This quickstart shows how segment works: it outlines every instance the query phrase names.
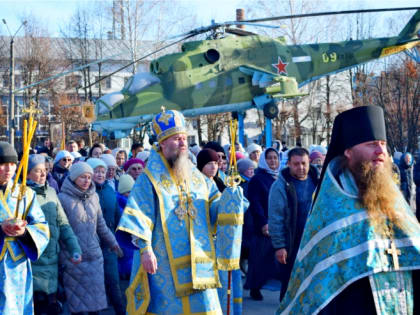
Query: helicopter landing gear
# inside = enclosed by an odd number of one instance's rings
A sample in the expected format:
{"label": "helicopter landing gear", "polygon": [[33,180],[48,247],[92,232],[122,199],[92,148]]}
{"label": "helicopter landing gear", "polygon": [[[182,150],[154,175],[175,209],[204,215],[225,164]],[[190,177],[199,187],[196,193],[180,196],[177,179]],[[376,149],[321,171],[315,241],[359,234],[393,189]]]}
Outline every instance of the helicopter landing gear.
{"label": "helicopter landing gear", "polygon": [[263,109],[264,115],[266,118],[273,119],[277,117],[279,113],[279,110],[277,104],[273,99],[272,101],[271,101],[265,105]]}

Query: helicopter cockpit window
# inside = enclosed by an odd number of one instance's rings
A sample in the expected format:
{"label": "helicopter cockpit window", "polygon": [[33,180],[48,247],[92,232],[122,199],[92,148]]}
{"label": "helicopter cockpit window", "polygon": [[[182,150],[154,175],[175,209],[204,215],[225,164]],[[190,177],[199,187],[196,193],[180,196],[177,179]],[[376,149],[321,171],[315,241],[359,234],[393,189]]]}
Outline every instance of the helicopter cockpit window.
{"label": "helicopter cockpit window", "polygon": [[96,116],[99,116],[107,113],[111,111],[112,108],[115,104],[124,100],[124,96],[121,92],[118,91],[104,95],[96,101],[95,112],[96,110]]}
{"label": "helicopter cockpit window", "polygon": [[134,75],[130,78],[128,80],[123,89],[126,92],[130,94],[135,94],[144,89],[145,88],[157,83],[160,83],[160,79],[157,77],[148,72],[139,72]]}

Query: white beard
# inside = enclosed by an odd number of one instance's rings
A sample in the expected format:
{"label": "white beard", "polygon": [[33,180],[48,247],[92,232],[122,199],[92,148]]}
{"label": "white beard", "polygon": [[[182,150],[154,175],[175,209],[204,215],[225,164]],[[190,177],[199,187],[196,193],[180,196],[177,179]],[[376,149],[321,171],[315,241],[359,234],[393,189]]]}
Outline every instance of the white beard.
{"label": "white beard", "polygon": [[180,183],[184,183],[185,181],[191,177],[191,172],[193,165],[188,156],[188,152],[184,152],[186,153],[181,153],[178,157],[174,162],[172,168],[173,171],[177,181]]}

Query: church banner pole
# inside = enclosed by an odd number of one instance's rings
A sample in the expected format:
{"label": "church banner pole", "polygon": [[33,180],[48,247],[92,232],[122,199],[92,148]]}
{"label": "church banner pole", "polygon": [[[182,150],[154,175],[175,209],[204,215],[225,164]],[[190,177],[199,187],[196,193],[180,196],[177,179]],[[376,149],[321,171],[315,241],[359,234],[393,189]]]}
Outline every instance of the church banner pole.
{"label": "church banner pole", "polygon": [[267,148],[271,147],[272,143],[272,123],[271,119],[267,118],[265,118],[265,126],[266,144],[266,148]]}
{"label": "church banner pole", "polygon": [[231,282],[232,272],[230,269],[228,272],[228,282],[227,299],[227,315],[230,315],[230,306],[231,290]]}

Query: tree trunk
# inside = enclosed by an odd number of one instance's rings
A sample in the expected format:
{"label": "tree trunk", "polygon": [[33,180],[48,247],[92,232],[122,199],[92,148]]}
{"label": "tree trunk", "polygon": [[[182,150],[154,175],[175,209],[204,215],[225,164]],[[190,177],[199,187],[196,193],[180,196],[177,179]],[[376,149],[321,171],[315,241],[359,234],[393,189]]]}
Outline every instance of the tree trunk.
{"label": "tree trunk", "polygon": [[330,94],[330,75],[326,76],[326,123],[327,139],[327,143],[330,143],[331,129],[331,113]]}
{"label": "tree trunk", "polygon": [[196,119],[197,128],[198,140],[198,144],[199,146],[202,142],[202,134],[201,119],[199,115]]}

